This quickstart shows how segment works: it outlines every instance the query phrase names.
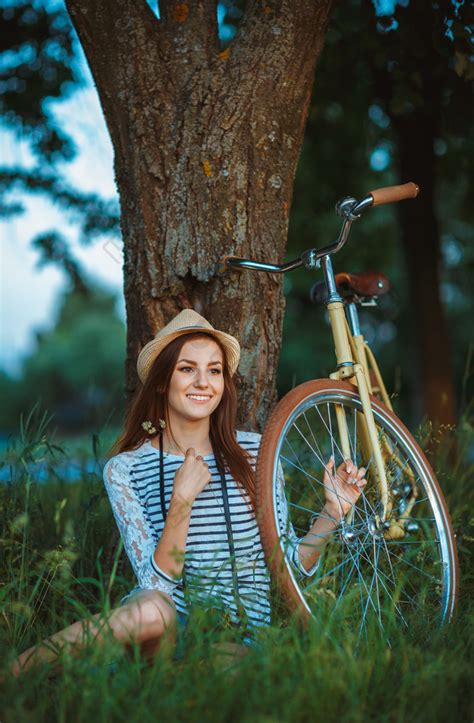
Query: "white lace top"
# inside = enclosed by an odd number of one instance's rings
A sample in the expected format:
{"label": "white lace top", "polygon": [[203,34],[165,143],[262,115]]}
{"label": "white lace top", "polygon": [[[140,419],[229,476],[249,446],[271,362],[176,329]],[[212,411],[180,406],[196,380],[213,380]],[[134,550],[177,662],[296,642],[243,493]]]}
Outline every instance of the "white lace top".
{"label": "white lace top", "polygon": [[[229,544],[225,519],[220,475],[213,454],[204,457],[213,478],[193,502],[185,552],[183,575],[178,579],[173,579],[157,566],[153,555],[164,527],[160,498],[159,452],[148,439],[138,449],[121,453],[111,458],[104,467],[103,478],[117,524],[138,584],[121,602],[139,589],[159,589],[171,595],[179,612],[187,613],[194,599],[218,607],[224,606],[233,621],[238,623],[237,606],[233,591]],[[250,509],[248,494],[226,473],[229,507],[234,543],[239,597],[247,615],[249,628],[270,623],[269,577],[254,512]],[[282,530],[288,530],[287,548],[296,572],[305,575],[312,575],[318,564],[307,572],[299,561],[298,546],[300,541],[288,521],[287,502],[281,485],[277,500]],[[164,488],[165,508],[169,507],[175,473],[183,463],[183,457],[171,454],[164,454]],[[261,434],[238,431],[236,441],[256,459],[261,438]]]}

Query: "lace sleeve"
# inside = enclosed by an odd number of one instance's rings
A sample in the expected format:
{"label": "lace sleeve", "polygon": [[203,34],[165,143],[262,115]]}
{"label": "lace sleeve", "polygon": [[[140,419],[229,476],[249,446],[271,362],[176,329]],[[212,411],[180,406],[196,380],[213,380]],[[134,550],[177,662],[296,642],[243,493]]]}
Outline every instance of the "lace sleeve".
{"label": "lace sleeve", "polygon": [[299,547],[302,539],[297,536],[289,518],[288,511],[288,504],[285,493],[284,486],[284,474],[280,461],[278,467],[278,481],[276,493],[277,507],[280,523],[280,529],[285,530],[285,548],[291,561],[301,574],[308,576],[313,576],[319,565],[320,557],[310,569],[306,570],[299,558]]}
{"label": "lace sleeve", "polygon": [[182,578],[172,578],[157,566],[153,556],[157,543],[150,525],[145,515],[144,510],[131,484],[131,477],[130,470],[132,462],[131,456],[126,453],[121,453],[110,459],[104,467],[103,476],[105,486],[116,522],[128,557],[140,587],[146,589],[159,589],[169,594],[181,583]]}

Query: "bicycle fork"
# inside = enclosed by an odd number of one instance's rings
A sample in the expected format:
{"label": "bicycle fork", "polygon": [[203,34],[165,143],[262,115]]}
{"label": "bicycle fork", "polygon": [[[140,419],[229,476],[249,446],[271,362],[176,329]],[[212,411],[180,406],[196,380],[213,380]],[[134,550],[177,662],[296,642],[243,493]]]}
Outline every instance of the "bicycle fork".
{"label": "bicycle fork", "polygon": [[[323,256],[321,262],[328,290],[328,299],[327,308],[334,341],[337,364],[336,371],[329,375],[331,379],[344,381],[355,379],[358,388],[362,406],[361,427],[364,452],[369,460],[373,458],[382,506],[382,513],[380,518],[375,520],[377,525],[382,524],[386,521],[391,511],[391,502],[389,497],[385,466],[380,442],[378,436],[369,396],[369,390],[363,366],[353,359],[342,298],[338,295],[330,256]],[[352,459],[346,416],[342,406],[336,405],[336,415],[339,435],[341,443],[341,450],[345,459]],[[352,522],[353,510],[345,517],[348,522]]]}

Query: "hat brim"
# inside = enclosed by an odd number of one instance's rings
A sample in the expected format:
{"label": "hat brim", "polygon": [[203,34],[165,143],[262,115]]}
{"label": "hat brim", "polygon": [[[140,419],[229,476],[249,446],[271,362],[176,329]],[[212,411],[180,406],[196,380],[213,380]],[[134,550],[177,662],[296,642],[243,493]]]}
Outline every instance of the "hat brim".
{"label": "hat brim", "polygon": [[168,346],[173,340],[182,336],[194,333],[200,333],[208,335],[215,338],[220,341],[225,351],[228,369],[231,376],[235,374],[239,363],[240,355],[240,345],[236,338],[224,332],[217,330],[204,327],[193,326],[180,329],[167,335],[162,338],[152,340],[144,346],[139,355],[137,362],[137,370],[140,380],[144,383],[148,375],[150,369],[156,359],[166,346]]}

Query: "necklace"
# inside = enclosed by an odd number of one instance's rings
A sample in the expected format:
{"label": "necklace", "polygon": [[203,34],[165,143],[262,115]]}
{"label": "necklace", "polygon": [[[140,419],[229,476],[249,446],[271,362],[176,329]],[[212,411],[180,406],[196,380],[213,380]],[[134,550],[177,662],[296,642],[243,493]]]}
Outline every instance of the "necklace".
{"label": "necklace", "polygon": [[[186,451],[180,445],[174,446],[176,445],[171,444],[169,440],[166,440],[166,449],[164,449],[164,454],[173,454],[175,455],[179,453],[186,457]],[[213,453],[212,449],[208,454],[195,455],[198,456],[208,456]]]}
{"label": "necklace", "polygon": [[[173,445],[169,444],[167,444],[167,448],[164,451],[165,454],[173,454]],[[179,451],[184,457],[186,453],[179,445],[178,448],[176,451]]]}

